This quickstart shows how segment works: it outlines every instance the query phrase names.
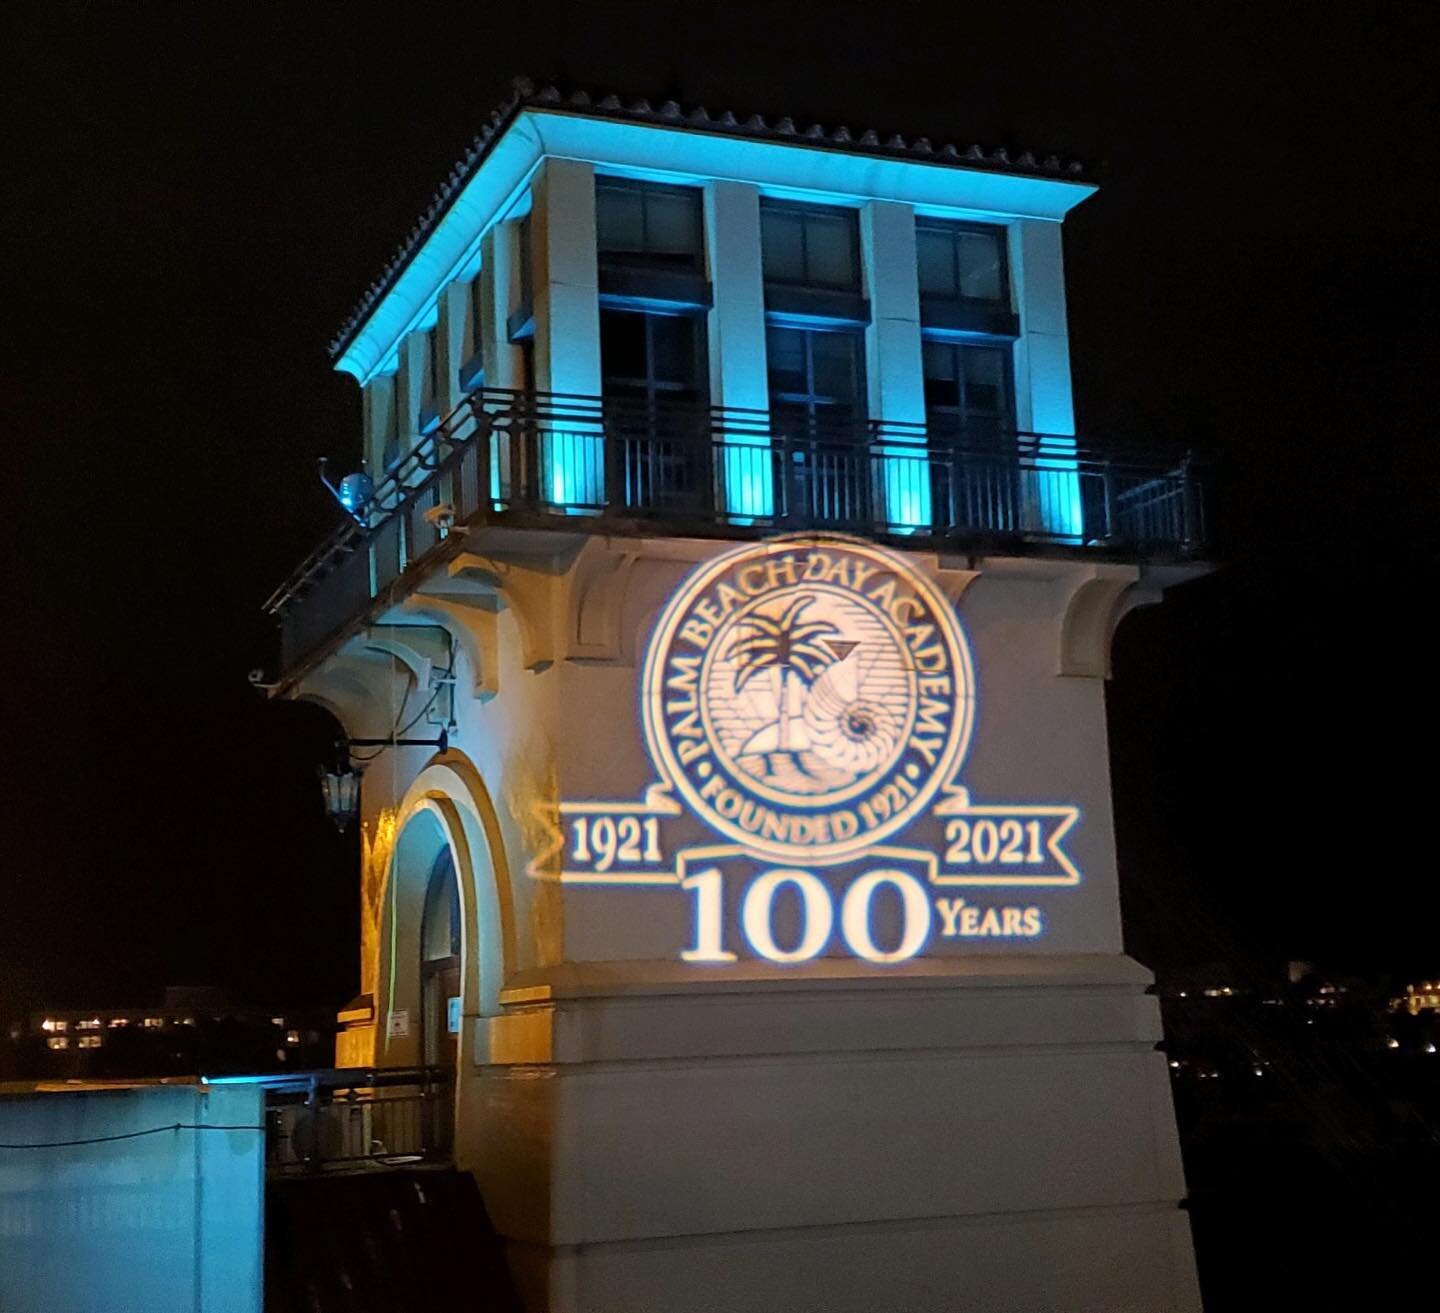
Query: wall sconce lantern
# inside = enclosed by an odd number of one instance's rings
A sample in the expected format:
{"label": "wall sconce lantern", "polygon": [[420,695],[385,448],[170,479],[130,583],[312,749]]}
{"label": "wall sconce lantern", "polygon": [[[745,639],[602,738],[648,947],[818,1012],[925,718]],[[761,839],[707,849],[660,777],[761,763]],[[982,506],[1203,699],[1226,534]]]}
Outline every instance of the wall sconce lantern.
{"label": "wall sconce lantern", "polygon": [[359,806],[361,773],[350,761],[350,750],[358,747],[383,749],[393,746],[432,746],[442,753],[448,750],[448,732],[443,728],[435,739],[390,738],[374,739],[341,739],[336,742],[337,765],[328,769],[322,768],[319,775],[326,814],[342,834],[358,814]]}
{"label": "wall sconce lantern", "polygon": [[320,771],[320,781],[326,814],[339,832],[344,833],[359,811],[360,773],[347,762],[333,769]]}

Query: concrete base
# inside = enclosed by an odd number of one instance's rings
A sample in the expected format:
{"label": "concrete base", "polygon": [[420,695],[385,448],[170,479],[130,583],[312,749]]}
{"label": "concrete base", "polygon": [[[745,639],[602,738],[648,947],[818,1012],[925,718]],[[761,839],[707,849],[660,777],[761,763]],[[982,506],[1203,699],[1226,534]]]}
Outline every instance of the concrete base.
{"label": "concrete base", "polygon": [[741,963],[711,977],[666,963],[568,967],[507,992],[507,1015],[480,1021],[475,1050],[488,1060],[462,1082],[461,1161],[477,1174],[496,1228],[509,1239],[529,1307],[559,1310],[680,1309],[1199,1310],[1187,1219],[1176,1206],[1185,1193],[1156,1005],[1143,970],[1122,956],[992,957],[943,962],[925,959],[883,974],[829,961],[799,973]]}

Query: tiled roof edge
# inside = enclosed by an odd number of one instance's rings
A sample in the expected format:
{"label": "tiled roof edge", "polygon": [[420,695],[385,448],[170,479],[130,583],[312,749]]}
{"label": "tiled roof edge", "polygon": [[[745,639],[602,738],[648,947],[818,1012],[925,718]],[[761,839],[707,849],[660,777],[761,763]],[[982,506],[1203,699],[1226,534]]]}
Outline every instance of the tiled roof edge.
{"label": "tiled roof edge", "polygon": [[348,346],[376,304],[384,297],[513,119],[524,109],[559,110],[591,117],[654,124],[766,140],[1005,173],[1048,177],[1063,181],[1085,181],[1088,173],[1078,161],[1063,161],[1054,153],[1041,159],[1028,149],[1013,155],[1003,147],[987,151],[976,143],[962,149],[948,142],[936,148],[928,137],[907,138],[897,132],[883,139],[873,128],[854,133],[844,124],[828,129],[817,122],[801,128],[789,115],[770,119],[756,113],[743,118],[729,109],[713,116],[703,106],[686,107],[669,98],[656,107],[645,98],[623,98],[613,92],[596,98],[583,89],[565,93],[552,84],[538,87],[528,78],[516,78],[510,98],[490,114],[487,123],[449,173],[377,279],[372,282],[329,345],[331,357],[336,359]]}

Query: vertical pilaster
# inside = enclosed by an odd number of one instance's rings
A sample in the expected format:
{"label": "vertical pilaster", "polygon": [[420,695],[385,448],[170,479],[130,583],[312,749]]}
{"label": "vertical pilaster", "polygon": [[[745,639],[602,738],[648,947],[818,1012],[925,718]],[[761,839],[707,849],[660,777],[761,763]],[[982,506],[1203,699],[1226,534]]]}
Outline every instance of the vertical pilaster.
{"label": "vertical pilaster", "polygon": [[766,332],[758,189],[754,185],[729,181],[712,181],[704,187],[706,256],[713,301],[707,324],[711,395],[714,405],[746,413],[730,416],[720,470],[721,494],[728,513],[738,517],[767,517],[773,514],[773,490],[768,447],[768,380],[765,341]]}
{"label": "vertical pilaster", "polygon": [[523,382],[522,352],[509,341],[507,327],[508,317],[514,304],[514,224],[496,224],[483,236],[481,250],[481,267],[479,275],[481,303],[481,337],[480,348],[485,367],[487,388],[520,388]]}
{"label": "vertical pilaster", "polygon": [[[537,385],[541,391],[590,397],[600,395],[601,386],[594,170],[588,162],[547,158],[534,186],[531,230],[535,311]],[[578,423],[564,432],[553,430],[544,436],[541,455],[543,494],[548,501],[582,510],[603,509],[606,500],[604,444],[594,424]]]}
{"label": "vertical pilaster", "polygon": [[[914,211],[908,204],[874,200],[861,209],[860,229],[871,320],[866,332],[867,381],[870,416],[896,426],[914,426],[907,432],[903,427],[891,438],[884,468],[885,519],[894,527],[926,526],[932,518],[928,459],[923,449],[925,414],[917,260]],[[905,452],[907,442],[921,447],[913,456]]]}
{"label": "vertical pilaster", "polygon": [[1038,528],[1059,537],[1079,539],[1084,536],[1083,509],[1074,455],[1074,418],[1065,297],[1061,225],[1055,221],[1021,220],[1012,226],[1010,253],[1018,295],[1021,335],[1015,358],[1017,420],[1021,429],[1042,435],[1054,435],[1037,452],[1035,473],[1027,478],[1025,517],[1027,528]]}
{"label": "vertical pilaster", "polygon": [[450,413],[460,402],[459,370],[462,360],[463,343],[468,305],[469,285],[455,281],[443,289],[439,297],[437,329],[435,335],[435,349],[443,355],[440,373],[440,390],[435,401],[442,417]]}
{"label": "vertical pilaster", "polygon": [[416,331],[406,336],[399,348],[396,375],[395,394],[399,417],[399,444],[402,454],[413,448],[418,436],[418,420],[425,362],[425,353],[422,340],[423,333]]}
{"label": "vertical pilaster", "polygon": [[387,437],[391,430],[395,401],[395,374],[374,376],[362,392],[364,439],[363,449],[365,469],[376,481],[382,476],[385,468],[384,452]]}

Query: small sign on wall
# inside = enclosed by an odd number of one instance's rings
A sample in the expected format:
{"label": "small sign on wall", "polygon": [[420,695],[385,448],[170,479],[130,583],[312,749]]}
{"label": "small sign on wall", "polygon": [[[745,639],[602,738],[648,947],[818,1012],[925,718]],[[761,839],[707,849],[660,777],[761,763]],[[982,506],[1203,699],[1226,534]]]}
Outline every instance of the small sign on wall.
{"label": "small sign on wall", "polygon": [[389,1013],[387,1023],[387,1037],[391,1039],[404,1039],[410,1037],[410,1013],[408,1009],[395,1009]]}
{"label": "small sign on wall", "polygon": [[458,1034],[460,1029],[461,1009],[461,1000],[459,996],[450,996],[447,1001],[447,1033],[452,1034]]}

